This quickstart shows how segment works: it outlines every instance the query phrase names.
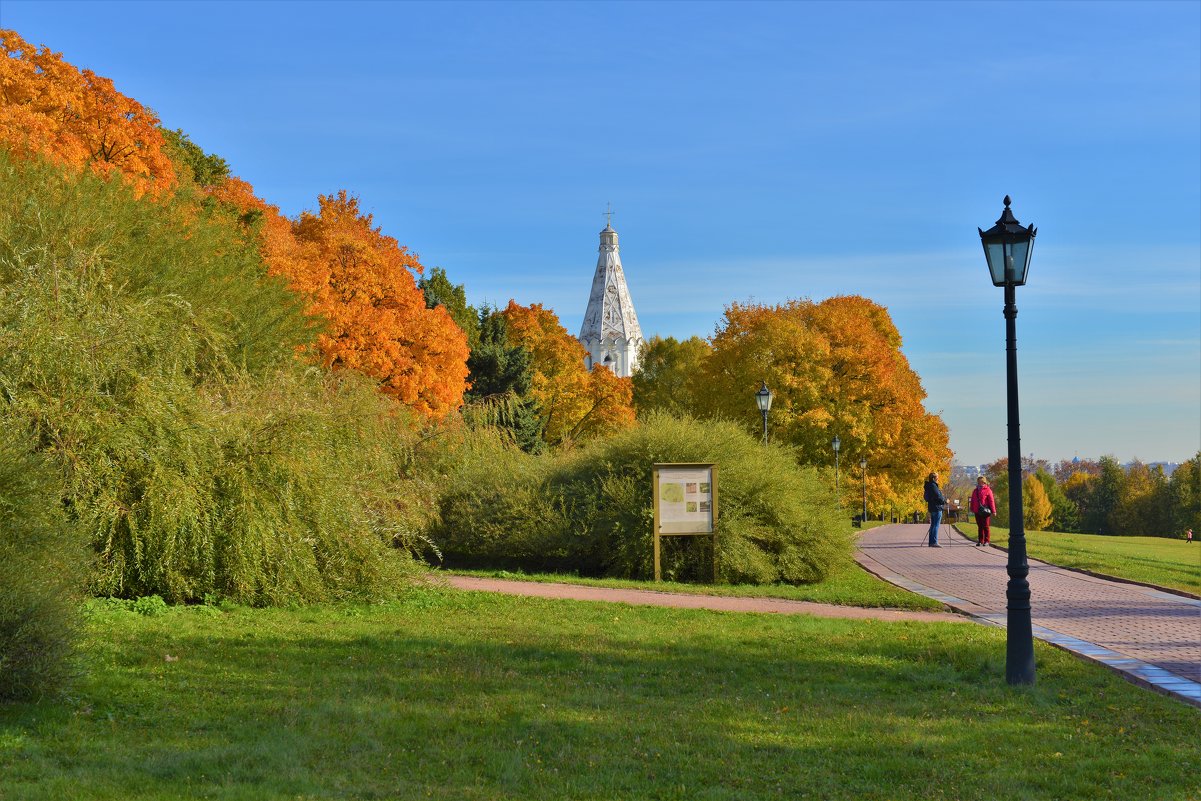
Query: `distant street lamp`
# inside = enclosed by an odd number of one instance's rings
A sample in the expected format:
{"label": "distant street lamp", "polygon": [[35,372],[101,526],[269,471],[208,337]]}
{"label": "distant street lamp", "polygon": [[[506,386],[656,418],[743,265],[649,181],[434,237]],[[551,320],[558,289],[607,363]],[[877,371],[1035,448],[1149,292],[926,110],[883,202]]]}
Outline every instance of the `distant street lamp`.
{"label": "distant street lamp", "polygon": [[836,479],[836,494],[838,493],[839,485],[839,454],[841,443],[839,437],[835,435],[832,444],[835,457]]}
{"label": "distant street lamp", "polygon": [[1008,558],[1006,679],[1009,684],[1034,684],[1035,676],[1028,567],[1022,508],[1021,460],[1016,345],[1016,287],[1026,283],[1036,231],[1033,225],[1023,228],[1010,210],[1011,199],[1006,195],[1001,218],[987,231],[978,229],[993,283],[1004,288],[1004,316],[1006,320],[1008,463],[1010,525]]}
{"label": "distant street lamp", "polygon": [[763,436],[763,442],[765,446],[768,442],[768,413],[772,404],[773,396],[764,379],[761,387],[755,394],[756,405],[762,414]]}
{"label": "distant street lamp", "polygon": [[863,508],[861,521],[866,524],[867,518],[866,491],[866,470],[867,462],[866,458],[861,458],[860,463],[863,486]]}

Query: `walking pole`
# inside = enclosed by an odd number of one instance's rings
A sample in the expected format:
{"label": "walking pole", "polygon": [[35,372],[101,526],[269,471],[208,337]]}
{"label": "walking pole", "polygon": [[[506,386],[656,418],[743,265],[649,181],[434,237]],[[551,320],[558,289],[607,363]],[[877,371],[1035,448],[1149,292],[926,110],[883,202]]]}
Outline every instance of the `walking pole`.
{"label": "walking pole", "polygon": [[930,528],[922,528],[921,533],[921,545],[926,545],[930,540]]}

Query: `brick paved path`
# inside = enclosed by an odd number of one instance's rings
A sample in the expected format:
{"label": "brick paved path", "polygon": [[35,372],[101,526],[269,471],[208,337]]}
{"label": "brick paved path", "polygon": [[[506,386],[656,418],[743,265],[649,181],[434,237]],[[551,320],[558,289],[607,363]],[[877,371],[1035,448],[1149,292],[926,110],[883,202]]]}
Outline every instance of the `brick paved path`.
{"label": "brick paved path", "polygon": [[[1028,559],[1033,624],[1039,637],[1055,642],[1054,634],[1099,653],[1114,652],[1100,658],[1085,648],[1069,647],[1124,671],[1123,661],[1138,660],[1173,674],[1160,682],[1135,674],[1160,688],[1195,696],[1201,677],[1201,602],[1146,587],[1105,580]],[[858,559],[864,567],[891,580],[899,577],[926,587],[950,597],[943,602],[990,621],[1004,625],[1007,553],[995,548],[976,548],[973,542],[944,526],[938,549],[924,547],[927,525],[891,525],[865,531],[859,541]]]}

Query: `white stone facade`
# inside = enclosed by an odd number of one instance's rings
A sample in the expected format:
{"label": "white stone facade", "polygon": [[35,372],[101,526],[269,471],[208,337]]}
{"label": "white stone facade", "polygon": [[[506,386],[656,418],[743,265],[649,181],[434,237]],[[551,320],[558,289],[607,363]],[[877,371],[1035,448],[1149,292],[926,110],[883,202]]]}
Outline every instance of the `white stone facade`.
{"label": "white stone facade", "polygon": [[618,248],[618,234],[609,224],[600,234],[599,257],[579,338],[587,351],[584,364],[589,370],[596,364],[607,366],[619,377],[630,377],[637,366],[638,352],[643,343],[643,338],[625,279]]}

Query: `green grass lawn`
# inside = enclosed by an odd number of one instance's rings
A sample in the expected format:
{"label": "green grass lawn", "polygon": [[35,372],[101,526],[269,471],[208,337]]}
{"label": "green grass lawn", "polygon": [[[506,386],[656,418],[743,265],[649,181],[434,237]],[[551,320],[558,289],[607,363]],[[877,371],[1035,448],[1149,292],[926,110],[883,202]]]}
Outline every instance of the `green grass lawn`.
{"label": "green grass lawn", "polygon": [[[1201,595],[1201,543],[1186,544],[1183,540],[1153,537],[1111,536],[1035,531],[1026,533],[1028,556],[1060,566],[1083,569],[1119,578],[1148,583]],[[993,543],[1008,547],[1008,529],[992,526]],[[977,536],[975,523],[959,524],[959,529],[973,539]]]}
{"label": "green grass lawn", "polygon": [[939,602],[914,594],[883,581],[853,564],[818,583],[798,586],[782,584],[764,585],[687,584],[683,583],[584,578],[568,574],[530,574],[500,570],[459,570],[439,571],[460,575],[480,576],[542,582],[554,582],[626,589],[638,589],[737,597],[765,597],[864,607],[935,611],[945,608]]}
{"label": "green grass lawn", "polygon": [[0,799],[40,800],[281,799],[801,799],[1197,799],[1201,711],[1126,683],[1106,670],[1036,642],[1039,676],[1034,687],[1009,688],[1003,680],[1004,632],[979,625],[857,621],[651,608],[422,589],[391,605],[273,610],[186,608],[151,617],[100,607],[87,620],[86,670],[66,700],[0,707]]}

